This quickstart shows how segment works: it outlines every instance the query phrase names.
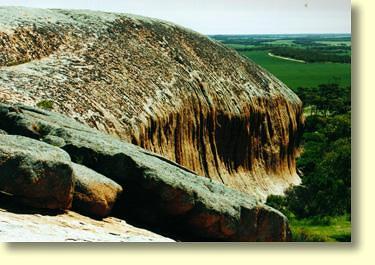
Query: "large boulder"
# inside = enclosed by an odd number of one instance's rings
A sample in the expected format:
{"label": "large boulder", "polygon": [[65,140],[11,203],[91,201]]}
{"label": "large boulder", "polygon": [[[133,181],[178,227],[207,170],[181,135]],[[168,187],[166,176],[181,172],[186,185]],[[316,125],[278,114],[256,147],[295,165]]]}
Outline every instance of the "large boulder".
{"label": "large boulder", "polygon": [[0,191],[8,193],[25,204],[33,207],[53,209],[68,209],[71,205],[73,194],[73,183],[71,161],[69,156],[65,151],[42,142],[21,136],[9,135],[4,135],[0,134]]}
{"label": "large boulder", "polygon": [[74,163],[73,162],[74,180],[74,193],[72,209],[78,212],[87,214],[96,217],[105,217],[109,215],[115,203],[122,193],[122,187],[118,184],[110,179],[84,166]]}
{"label": "large boulder", "polygon": [[8,105],[0,104],[0,127],[14,134],[20,134],[44,140],[51,139],[69,154],[74,162],[84,165],[119,183],[126,190],[121,203],[117,203],[116,212],[134,222],[170,233],[180,238],[191,240],[265,241],[285,241],[291,238],[287,220],[281,213],[265,205],[254,196],[248,195],[229,188],[222,184],[213,180],[199,176],[181,166],[158,155],[85,126],[73,120],[58,114],[18,105],[13,107]]}

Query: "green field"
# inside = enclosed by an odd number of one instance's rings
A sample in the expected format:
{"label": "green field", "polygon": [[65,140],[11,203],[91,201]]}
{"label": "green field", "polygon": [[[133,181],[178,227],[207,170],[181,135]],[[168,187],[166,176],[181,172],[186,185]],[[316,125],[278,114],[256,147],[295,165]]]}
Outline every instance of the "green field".
{"label": "green field", "polygon": [[337,46],[343,45],[347,46],[351,46],[351,41],[316,41],[316,43],[324,44],[328,45]]}
{"label": "green field", "polygon": [[269,56],[267,51],[261,50],[263,51],[249,51],[239,52],[243,55],[249,58],[269,71],[291,88],[296,89],[299,87],[316,87],[321,84],[326,83],[337,83],[343,86],[350,86],[351,82],[351,65],[342,63],[303,63],[290,61]]}
{"label": "green field", "polygon": [[300,220],[294,219],[290,219],[290,224],[292,232],[293,241],[302,242],[346,242],[351,241],[351,224],[350,217],[346,215],[342,216],[336,217],[329,217],[305,219]]}

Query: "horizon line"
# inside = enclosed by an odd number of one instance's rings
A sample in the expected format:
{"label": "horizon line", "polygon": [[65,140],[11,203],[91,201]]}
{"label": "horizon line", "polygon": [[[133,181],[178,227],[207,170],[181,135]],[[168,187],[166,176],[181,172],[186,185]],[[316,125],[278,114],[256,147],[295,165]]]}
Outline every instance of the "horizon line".
{"label": "horizon line", "polygon": [[318,32],[314,33],[217,33],[211,34],[213,33],[205,34],[204,35],[212,36],[229,35],[235,36],[234,35],[239,36],[254,35],[252,36],[259,35],[352,35],[351,32],[347,32],[339,33],[341,32],[336,32],[328,33],[330,32],[325,33],[321,32]]}

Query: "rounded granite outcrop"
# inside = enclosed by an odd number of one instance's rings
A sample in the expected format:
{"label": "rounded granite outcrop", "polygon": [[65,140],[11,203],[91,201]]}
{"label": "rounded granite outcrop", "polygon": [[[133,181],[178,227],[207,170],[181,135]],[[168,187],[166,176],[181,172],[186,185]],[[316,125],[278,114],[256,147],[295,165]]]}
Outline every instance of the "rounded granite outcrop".
{"label": "rounded granite outcrop", "polygon": [[270,194],[282,194],[285,189],[300,182],[295,167],[295,159],[298,154],[299,140],[303,124],[302,103],[294,93],[268,72],[232,50],[200,34],[168,22],[125,14],[75,10],[48,10],[8,7],[0,9],[0,102],[47,106],[58,112],[75,118],[99,130],[119,137],[169,159],[203,176],[213,179],[233,188],[264,199]]}

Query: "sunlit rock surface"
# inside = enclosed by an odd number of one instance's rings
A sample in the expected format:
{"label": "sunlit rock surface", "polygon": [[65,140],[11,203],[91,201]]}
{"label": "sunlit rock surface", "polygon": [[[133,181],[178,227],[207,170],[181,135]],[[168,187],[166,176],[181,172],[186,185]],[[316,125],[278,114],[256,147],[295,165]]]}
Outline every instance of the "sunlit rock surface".
{"label": "sunlit rock surface", "polygon": [[0,209],[0,242],[174,242],[174,240],[164,237],[146,230],[135,227],[118,218],[110,217],[100,220],[96,220],[71,211],[67,211],[59,213],[42,213],[7,205],[4,208],[4,202],[0,199],[1,204]]}

